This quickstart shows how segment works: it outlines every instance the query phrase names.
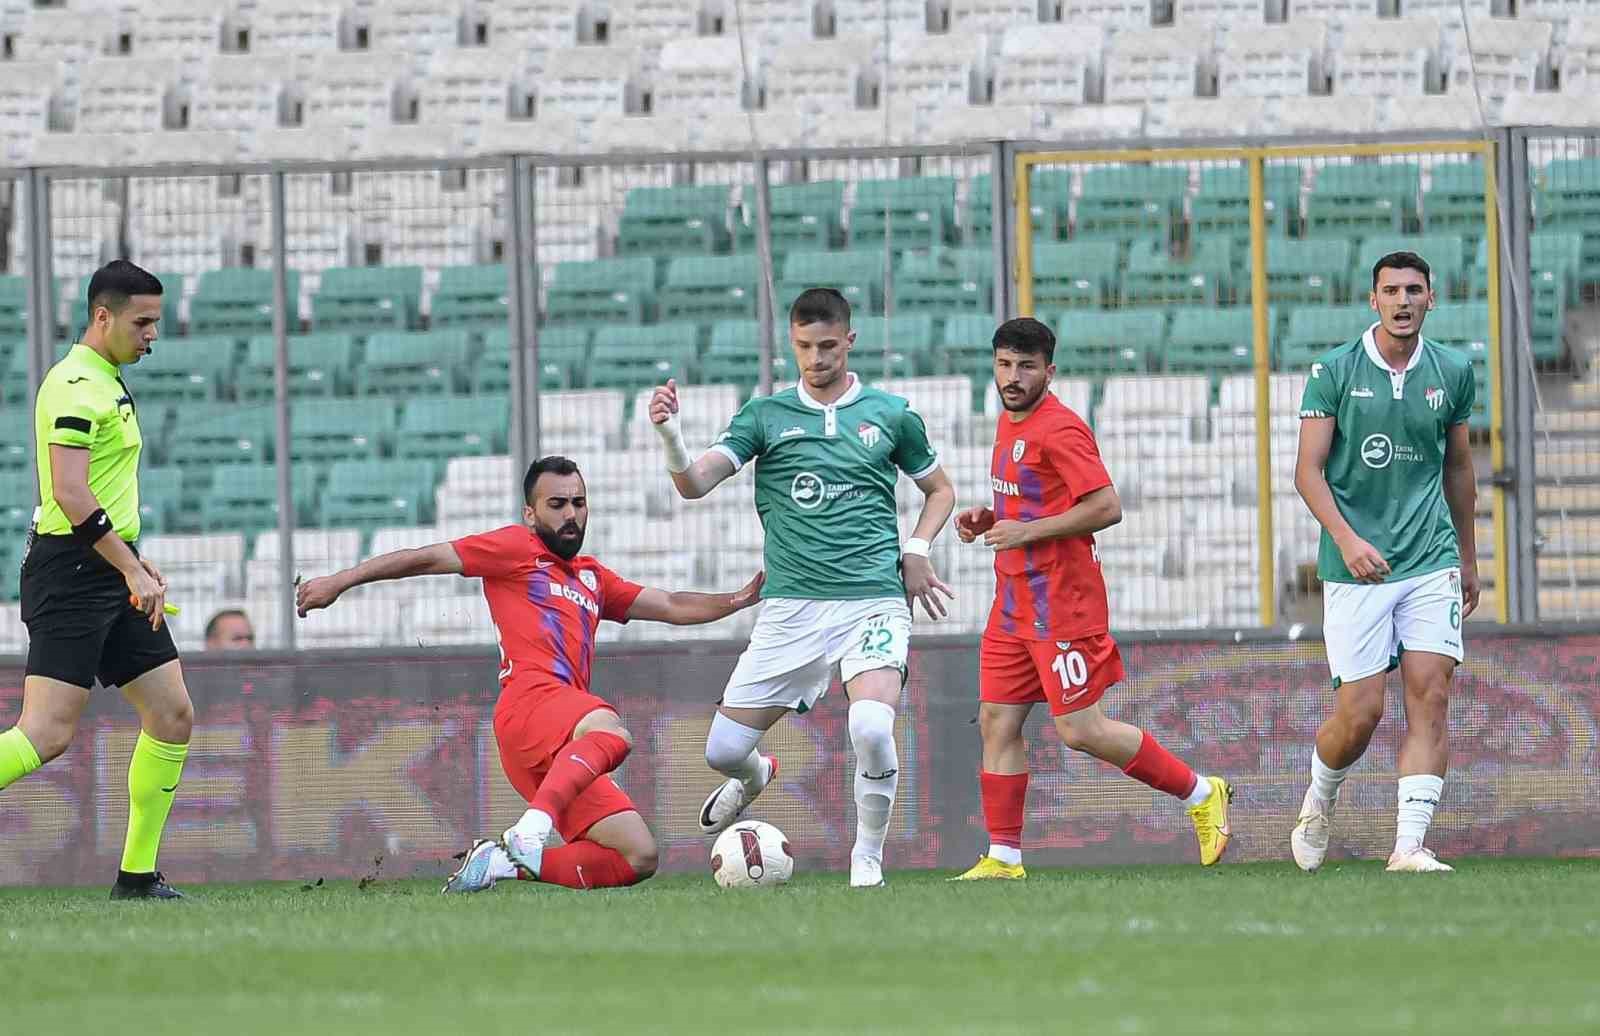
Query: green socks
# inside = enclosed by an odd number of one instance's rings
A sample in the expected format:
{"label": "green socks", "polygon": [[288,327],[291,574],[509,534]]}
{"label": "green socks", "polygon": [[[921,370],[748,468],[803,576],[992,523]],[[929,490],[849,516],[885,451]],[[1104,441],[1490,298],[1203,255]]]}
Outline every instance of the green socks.
{"label": "green socks", "polygon": [[133,874],[147,874],[154,871],[158,848],[189,748],[188,744],[169,744],[155,739],[141,731],[132,756],[128,778],[130,805],[129,821],[121,870]]}
{"label": "green socks", "polygon": [[14,727],[0,734],[0,789],[4,788],[37,769],[42,765],[33,745],[19,728]]}

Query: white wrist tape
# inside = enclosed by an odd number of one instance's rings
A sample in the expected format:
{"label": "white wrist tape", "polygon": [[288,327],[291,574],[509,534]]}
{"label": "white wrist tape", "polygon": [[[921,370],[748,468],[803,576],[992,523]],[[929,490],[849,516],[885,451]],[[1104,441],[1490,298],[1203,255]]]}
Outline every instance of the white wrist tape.
{"label": "white wrist tape", "polygon": [[928,540],[918,537],[913,537],[906,540],[902,546],[902,556],[917,556],[926,558],[930,555],[931,546]]}
{"label": "white wrist tape", "polygon": [[666,421],[653,426],[663,442],[666,458],[666,467],[669,472],[675,474],[680,473],[688,469],[692,463],[676,415],[670,415]]}

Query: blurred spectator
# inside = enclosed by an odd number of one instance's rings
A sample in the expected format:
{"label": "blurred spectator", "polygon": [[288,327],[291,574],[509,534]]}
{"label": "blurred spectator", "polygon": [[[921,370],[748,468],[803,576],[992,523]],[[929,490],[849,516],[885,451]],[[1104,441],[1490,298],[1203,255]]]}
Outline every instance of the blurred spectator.
{"label": "blurred spectator", "polygon": [[207,651],[252,649],[256,646],[253,627],[247,615],[240,609],[224,609],[212,616],[205,627],[205,647]]}

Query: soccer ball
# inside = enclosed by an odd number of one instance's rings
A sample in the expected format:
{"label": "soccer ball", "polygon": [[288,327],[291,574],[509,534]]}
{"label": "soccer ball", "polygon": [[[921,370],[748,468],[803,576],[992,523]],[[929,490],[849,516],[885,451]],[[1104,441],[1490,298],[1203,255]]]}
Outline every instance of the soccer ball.
{"label": "soccer ball", "polygon": [[774,826],[757,820],[738,823],[724,831],[713,844],[710,868],[717,883],[724,888],[750,888],[776,886],[787,882],[793,874],[794,863],[786,836]]}

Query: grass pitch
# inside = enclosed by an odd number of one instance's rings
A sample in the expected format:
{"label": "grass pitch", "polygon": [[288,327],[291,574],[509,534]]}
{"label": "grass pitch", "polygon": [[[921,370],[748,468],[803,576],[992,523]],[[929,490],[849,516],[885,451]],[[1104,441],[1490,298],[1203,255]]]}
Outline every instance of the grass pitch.
{"label": "grass pitch", "polygon": [[635,889],[581,894],[515,882],[473,897],[445,898],[436,882],[332,883],[309,889],[293,883],[192,887],[184,903],[110,903],[104,889],[0,890],[0,1031],[22,1034],[116,1031],[153,1034],[722,1032],[1082,1033],[1450,1033],[1600,1031],[1600,861],[1466,861],[1445,876],[1385,875],[1378,864],[1344,862],[1309,877],[1286,865],[1034,871],[1026,882],[946,884],[947,873],[891,872],[886,890],[852,892],[839,874],[804,874],[779,891],[724,894],[702,875],[671,875]]}

